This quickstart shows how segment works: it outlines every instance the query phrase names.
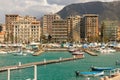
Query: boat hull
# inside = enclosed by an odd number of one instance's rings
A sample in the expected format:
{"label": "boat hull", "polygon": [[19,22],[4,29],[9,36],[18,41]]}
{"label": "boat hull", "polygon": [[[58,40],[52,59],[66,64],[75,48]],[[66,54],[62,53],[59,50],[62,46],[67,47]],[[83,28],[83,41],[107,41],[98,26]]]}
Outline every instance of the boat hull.
{"label": "boat hull", "polygon": [[94,71],[100,71],[111,70],[115,68],[112,67],[91,67],[91,70]]}
{"label": "boat hull", "polygon": [[82,72],[76,71],[76,76],[94,76],[92,77],[99,76],[103,76],[104,75],[104,71],[96,71],[86,72]]}
{"label": "boat hull", "polygon": [[80,51],[75,51],[77,52],[73,52],[72,55],[77,58],[84,58],[84,53]]}

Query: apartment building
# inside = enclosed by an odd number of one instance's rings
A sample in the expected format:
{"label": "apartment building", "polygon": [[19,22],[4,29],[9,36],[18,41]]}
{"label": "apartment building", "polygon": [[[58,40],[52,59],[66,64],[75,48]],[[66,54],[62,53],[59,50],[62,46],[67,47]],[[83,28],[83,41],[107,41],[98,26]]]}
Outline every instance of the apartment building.
{"label": "apartment building", "polygon": [[42,29],[43,33],[42,31],[43,35],[47,35],[52,33],[52,23],[54,20],[58,20],[61,19],[59,15],[55,14],[54,14],[50,13],[52,14],[47,14],[43,16],[43,24]]}
{"label": "apartment building", "polygon": [[112,41],[119,40],[119,28],[120,30],[118,23],[119,25],[118,21],[114,21],[106,20],[107,21],[103,21],[104,25],[103,32],[103,37],[104,41]]}
{"label": "apartment building", "polygon": [[68,41],[68,31],[67,20],[56,20],[52,22],[52,35],[51,33],[52,37],[52,41],[55,42],[60,42],[60,43],[64,41]]}
{"label": "apartment building", "polygon": [[94,14],[87,14],[83,15],[83,16],[81,24],[82,25],[80,30],[81,34],[81,38],[84,40],[88,41],[89,42],[93,41],[97,41],[98,37],[98,32],[99,34],[98,29],[98,15]]}
{"label": "apartment building", "polygon": [[0,43],[4,43],[5,41],[5,35],[6,31],[5,26],[4,24],[0,24]]}
{"label": "apartment building", "polygon": [[12,35],[13,37],[13,26],[12,22],[15,21],[19,20],[19,15],[15,14],[6,14],[5,16],[5,20],[6,32],[6,36],[7,42],[11,43],[12,41],[13,43]]}
{"label": "apartment building", "polygon": [[40,26],[40,21],[36,21],[38,20],[34,17],[30,16],[26,16],[12,15],[6,15],[6,28],[8,28],[7,31],[7,37],[9,42],[14,43],[25,43],[40,41],[41,30],[40,32],[41,29]]}
{"label": "apartment building", "polygon": [[76,42],[79,42],[80,40],[80,27],[81,17],[77,15],[75,16],[69,16],[67,19],[68,32],[68,36],[69,40]]}

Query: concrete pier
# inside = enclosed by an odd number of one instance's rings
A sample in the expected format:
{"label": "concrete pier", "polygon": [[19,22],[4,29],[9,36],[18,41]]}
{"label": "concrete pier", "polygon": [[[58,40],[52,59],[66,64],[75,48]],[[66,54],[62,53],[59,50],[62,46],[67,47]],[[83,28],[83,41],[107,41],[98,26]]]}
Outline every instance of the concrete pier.
{"label": "concrete pier", "polygon": [[79,58],[73,57],[69,58],[61,58],[56,60],[52,60],[39,62],[28,63],[19,65],[9,66],[2,67],[0,68],[0,72],[7,71],[8,69],[13,70],[20,69],[24,68],[31,67],[34,65],[36,65],[40,66],[49,64],[58,63],[62,62],[75,60],[84,58],[82,57]]}
{"label": "concrete pier", "polygon": [[99,56],[97,54],[92,51],[91,51],[87,49],[86,49],[83,51],[93,56]]}
{"label": "concrete pier", "polygon": [[32,55],[34,56],[37,56],[43,53],[44,51],[45,50],[40,50],[36,52]]}

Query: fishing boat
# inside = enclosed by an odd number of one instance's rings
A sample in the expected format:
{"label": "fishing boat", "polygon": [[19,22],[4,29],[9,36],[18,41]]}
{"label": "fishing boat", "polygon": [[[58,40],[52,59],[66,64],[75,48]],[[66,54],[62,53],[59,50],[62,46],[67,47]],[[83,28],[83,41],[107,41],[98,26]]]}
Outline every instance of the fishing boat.
{"label": "fishing boat", "polygon": [[72,52],[72,55],[77,58],[84,58],[84,52],[82,51],[74,51],[76,52]]}
{"label": "fishing boat", "polygon": [[92,77],[99,76],[103,76],[104,75],[104,71],[95,71],[83,72],[75,71],[77,77],[78,76],[94,76]]}
{"label": "fishing boat", "polygon": [[93,67],[95,66],[91,67],[91,70],[94,71],[101,71],[112,70],[116,68],[112,67]]}

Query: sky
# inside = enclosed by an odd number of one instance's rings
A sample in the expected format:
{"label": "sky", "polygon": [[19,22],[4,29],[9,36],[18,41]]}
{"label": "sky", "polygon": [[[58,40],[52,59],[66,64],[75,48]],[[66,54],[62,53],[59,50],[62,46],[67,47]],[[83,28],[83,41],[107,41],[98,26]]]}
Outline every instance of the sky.
{"label": "sky", "polygon": [[80,3],[94,1],[101,1],[105,2],[112,1],[116,1],[114,0],[2,0],[0,3],[0,23],[4,23],[5,21],[5,15],[8,14],[17,14],[23,16],[28,15],[33,16],[38,18],[39,16],[39,18],[45,14],[54,13],[58,12],[59,11],[66,6],[70,4],[76,3]]}

